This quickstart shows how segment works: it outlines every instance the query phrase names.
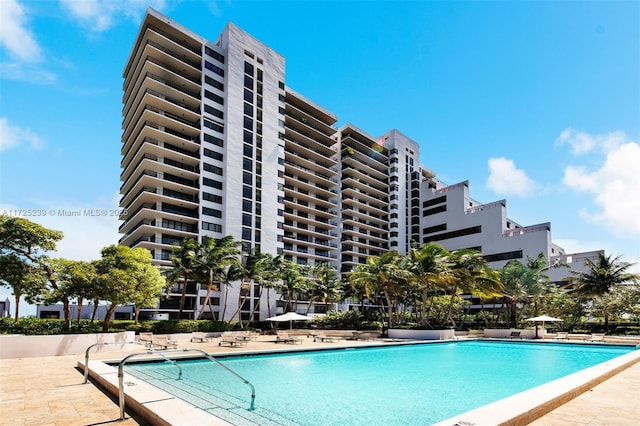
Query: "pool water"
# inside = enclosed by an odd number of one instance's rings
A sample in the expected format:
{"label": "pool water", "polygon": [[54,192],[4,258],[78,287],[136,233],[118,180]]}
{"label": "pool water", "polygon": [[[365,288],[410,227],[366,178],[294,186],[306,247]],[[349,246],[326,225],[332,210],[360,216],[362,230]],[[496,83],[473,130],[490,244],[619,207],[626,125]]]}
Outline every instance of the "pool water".
{"label": "pool water", "polygon": [[234,424],[285,425],[415,425],[431,424],[509,396],[630,352],[633,348],[608,346],[474,341],[309,352],[220,358],[223,363],[251,382],[256,388],[255,411],[249,413],[250,389],[246,384],[209,360],[179,361],[183,371],[182,379],[178,381],[175,367],[168,363],[127,364],[126,371]]}

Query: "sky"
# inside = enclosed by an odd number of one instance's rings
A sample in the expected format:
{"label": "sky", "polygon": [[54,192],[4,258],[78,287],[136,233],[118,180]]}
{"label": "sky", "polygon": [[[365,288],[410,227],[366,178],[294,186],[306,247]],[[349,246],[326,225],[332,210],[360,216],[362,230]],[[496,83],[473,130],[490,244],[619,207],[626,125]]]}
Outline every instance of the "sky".
{"label": "sky", "polygon": [[[99,258],[101,248],[117,242],[122,106],[122,73],[147,7],[152,7],[201,36],[214,41],[230,20],[286,58],[286,85],[337,115],[339,125],[351,123],[375,137],[395,128],[420,144],[421,162],[448,185],[469,180],[471,198],[483,203],[507,199],[507,216],[524,227],[550,221],[553,241],[570,253],[600,249],[629,263],[640,259],[640,1],[184,1],[162,0],[0,0],[0,213],[18,215],[65,233],[54,256],[86,261]],[[0,289],[0,298],[10,295],[9,289]],[[61,211],[76,212],[80,216],[64,216]]]}

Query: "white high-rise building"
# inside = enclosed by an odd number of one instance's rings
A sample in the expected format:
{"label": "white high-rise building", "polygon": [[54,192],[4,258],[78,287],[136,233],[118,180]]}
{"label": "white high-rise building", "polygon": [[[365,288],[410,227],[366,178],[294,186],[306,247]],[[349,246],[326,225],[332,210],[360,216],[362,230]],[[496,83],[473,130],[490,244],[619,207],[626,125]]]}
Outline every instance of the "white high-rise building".
{"label": "white high-rise building", "polygon": [[[406,254],[413,245],[435,240],[450,249],[477,248],[497,267],[510,259],[523,259],[543,253],[548,257],[571,258],[551,242],[549,223],[524,228],[506,218],[506,201],[482,205],[470,199],[468,183],[446,186],[435,179],[435,174],[419,163],[419,144],[395,129],[377,138],[349,123],[336,128],[337,116],[286,86],[285,58],[230,22],[215,41],[207,40],[150,8],[141,26],[124,70],[121,194],[123,245],[149,248],[158,266],[169,266],[173,245],[186,239],[219,238],[229,235],[242,242],[245,253],[255,249],[305,265],[329,264],[344,275],[366,261],[367,257],[393,249]],[[238,309],[237,285],[225,301],[225,291],[213,292],[214,317],[220,318],[222,304],[226,304],[227,318]],[[239,314],[246,320],[257,306],[255,320],[265,319],[268,309],[253,287]],[[195,283],[187,283],[186,317],[197,317],[205,292]],[[156,312],[176,316],[183,283],[173,286],[169,298],[163,300]],[[276,312],[277,295],[271,294],[272,313]]]}

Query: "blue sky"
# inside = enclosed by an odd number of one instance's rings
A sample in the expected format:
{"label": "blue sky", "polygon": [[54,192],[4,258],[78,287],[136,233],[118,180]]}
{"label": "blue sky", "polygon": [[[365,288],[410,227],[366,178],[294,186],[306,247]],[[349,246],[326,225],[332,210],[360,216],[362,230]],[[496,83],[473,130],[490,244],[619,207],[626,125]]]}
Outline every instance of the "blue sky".
{"label": "blue sky", "polygon": [[[570,252],[602,249],[631,263],[640,260],[640,64],[640,1],[497,2],[429,1],[279,1],[140,1],[136,0],[36,1],[0,0],[0,212],[16,209],[69,210],[118,209],[122,73],[147,5],[153,7],[200,35],[214,40],[230,20],[286,57],[288,86],[338,115],[339,124],[350,122],[376,137],[394,127],[421,144],[421,162],[448,184],[470,181],[471,197],[484,203],[506,198],[508,216],[522,226],[551,222],[553,240]],[[101,248],[118,241],[116,217],[62,217],[49,214],[30,219],[66,233],[56,255],[74,259],[96,259]]]}

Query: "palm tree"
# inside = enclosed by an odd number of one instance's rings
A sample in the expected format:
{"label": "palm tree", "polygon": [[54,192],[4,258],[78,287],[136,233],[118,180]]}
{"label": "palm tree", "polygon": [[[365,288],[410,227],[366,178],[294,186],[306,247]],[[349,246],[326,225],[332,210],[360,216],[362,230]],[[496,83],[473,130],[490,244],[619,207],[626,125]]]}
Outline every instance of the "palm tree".
{"label": "palm tree", "polygon": [[297,293],[304,292],[307,287],[308,287],[307,268],[290,261],[285,261],[282,266],[281,273],[281,278],[282,280],[280,284],[281,298],[284,302],[284,312],[295,311],[294,300]]}
{"label": "palm tree", "polygon": [[342,295],[340,278],[334,267],[324,264],[319,264],[312,268],[312,272],[315,277],[311,282],[311,287],[310,291],[311,295],[310,302],[307,309],[308,314],[316,301],[322,302],[324,304],[335,300],[339,300]]}
{"label": "palm tree", "polygon": [[517,313],[518,305],[528,302],[531,298],[538,297],[545,291],[546,285],[549,279],[544,273],[548,268],[544,254],[540,253],[537,258],[533,259],[527,256],[527,265],[517,260],[511,260],[504,266],[500,272],[500,279],[504,287],[501,294],[509,301],[510,309],[510,327],[516,327],[517,321]]}
{"label": "palm tree", "polygon": [[379,293],[383,295],[386,301],[388,312],[388,327],[391,328],[396,321],[394,314],[397,310],[397,298],[404,293],[407,284],[411,278],[409,268],[405,268],[403,264],[404,260],[402,256],[396,251],[390,251],[378,256],[372,256],[368,257],[366,263],[357,267],[350,275],[350,282],[356,287],[362,288],[369,299],[373,296],[378,297]]}
{"label": "palm tree", "polygon": [[[594,299],[601,297],[612,290],[616,286],[628,283],[636,283],[640,281],[640,274],[631,273],[627,271],[634,264],[620,261],[618,256],[612,259],[612,255],[606,256],[600,253],[596,262],[586,258],[585,264],[588,268],[588,272],[578,273],[578,283],[577,290],[578,294]],[[609,317],[608,312],[604,312],[605,326],[605,331],[608,330],[608,321]]]}
{"label": "palm tree", "polygon": [[251,288],[253,281],[261,281],[261,275],[266,267],[267,256],[254,248],[249,254],[243,257],[243,261],[237,264],[232,265],[231,269],[235,269],[235,273],[240,277],[241,281],[240,286],[240,290],[238,294],[238,307],[236,311],[231,317],[229,321],[238,316],[241,328],[243,326],[241,312],[244,305],[251,294]]}
{"label": "palm tree", "polygon": [[421,326],[427,325],[429,309],[432,305],[433,301],[433,297],[439,289],[446,287],[447,279],[450,275],[449,272],[451,264],[449,260],[451,253],[442,246],[431,241],[418,249],[414,247],[410,252],[411,266],[411,271],[415,277],[415,281],[420,292],[420,316],[418,322]]}
{"label": "palm tree", "polygon": [[168,282],[173,283],[182,282],[182,289],[178,317],[181,318],[185,303],[187,287],[188,283],[195,277],[197,269],[197,258],[198,244],[196,240],[192,239],[186,239],[181,246],[176,245],[172,247],[172,254],[169,258],[172,264],[168,271],[167,278]]}
{"label": "palm tree", "polygon": [[447,315],[448,319],[455,328],[455,322],[452,316],[452,312],[455,299],[460,293],[471,294],[477,292],[499,294],[497,291],[500,286],[496,275],[491,272],[480,252],[473,250],[464,249],[452,252],[452,260],[454,264],[452,269],[452,273],[455,279],[451,280],[452,287],[450,287],[451,297]]}
{"label": "palm tree", "polygon": [[262,286],[267,289],[267,295],[266,299],[267,307],[267,317],[271,317],[270,292],[271,289],[279,289],[282,285],[282,276],[287,262],[282,254],[277,256],[276,256],[269,259],[262,275]]}
{"label": "palm tree", "polygon": [[212,308],[210,302],[210,295],[216,282],[221,283],[221,277],[230,266],[238,263],[238,257],[240,253],[241,242],[236,241],[232,236],[226,236],[219,240],[209,237],[204,237],[202,243],[198,245],[196,264],[196,268],[201,279],[207,283],[207,291],[204,302],[201,307],[198,318],[202,316],[206,307],[209,306],[213,318]]}

